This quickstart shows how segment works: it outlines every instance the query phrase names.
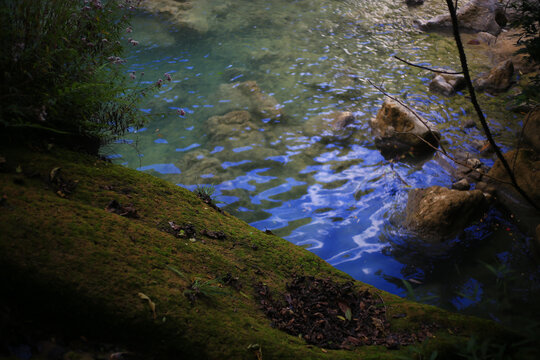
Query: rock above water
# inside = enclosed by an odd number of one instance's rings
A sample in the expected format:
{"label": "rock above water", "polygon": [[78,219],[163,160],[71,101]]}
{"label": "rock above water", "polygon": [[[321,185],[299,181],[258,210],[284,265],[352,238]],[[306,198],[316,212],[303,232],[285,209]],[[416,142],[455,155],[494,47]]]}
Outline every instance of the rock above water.
{"label": "rock above water", "polygon": [[427,143],[431,144],[434,148],[438,147],[441,134],[436,130],[435,125],[423,119],[418,117],[410,110],[396,101],[387,98],[378,112],[376,118],[372,118],[369,123],[372,129],[372,133],[375,137],[375,143],[384,155],[396,154],[411,152],[416,155],[426,154],[434,150]]}
{"label": "rock above water", "polygon": [[[536,203],[540,203],[540,155],[529,149],[520,149],[518,153],[514,150],[507,153],[504,156],[510,167],[514,172],[515,177],[518,184]],[[495,179],[509,182],[510,180],[501,162],[497,159],[493,166],[488,173],[490,179]],[[514,195],[509,197],[520,198],[510,185],[491,180],[491,181],[497,188],[497,196],[501,199],[505,198],[509,193]]]}
{"label": "rock above water", "polygon": [[533,110],[529,112],[524,121],[523,133],[525,141],[538,153],[540,153],[540,107],[538,107]]}
{"label": "rock above water", "polygon": [[456,235],[460,232],[473,221],[479,218],[483,213],[487,206],[487,201],[483,193],[479,190],[465,191],[453,190],[438,186],[434,186],[426,189],[414,189],[410,191],[407,204],[405,226],[410,230],[416,233],[427,240],[436,241],[440,241]]}
{"label": "rock above water", "polygon": [[[472,32],[487,32],[491,34],[496,35],[500,33],[501,27],[496,20],[500,17],[501,9],[498,0],[471,0],[459,8],[457,13],[461,31]],[[452,30],[452,22],[449,14],[443,14],[435,17],[429,20],[418,20],[417,23],[420,29],[425,31]]]}
{"label": "rock above water", "polygon": [[487,74],[479,78],[474,81],[474,85],[477,90],[485,91],[494,93],[506,91],[513,83],[514,68],[513,64],[511,60],[507,60],[500,63],[495,67]]}
{"label": "rock above water", "polygon": [[431,92],[439,93],[446,96],[450,96],[455,94],[455,92],[461,90],[465,88],[465,82],[464,75],[460,74],[437,74],[430,83],[429,88]]}

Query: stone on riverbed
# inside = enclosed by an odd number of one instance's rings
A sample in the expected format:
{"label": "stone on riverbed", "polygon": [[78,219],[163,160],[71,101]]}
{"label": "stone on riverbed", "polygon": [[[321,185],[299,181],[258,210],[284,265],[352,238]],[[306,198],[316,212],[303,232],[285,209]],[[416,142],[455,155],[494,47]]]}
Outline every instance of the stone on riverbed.
{"label": "stone on riverbed", "polygon": [[502,92],[506,91],[513,83],[514,68],[513,64],[511,60],[507,60],[500,63],[495,67],[487,74],[479,78],[474,81],[474,85],[477,90],[482,90],[493,93]]}
{"label": "stone on riverbed", "polygon": [[171,20],[177,26],[181,28],[195,31],[202,34],[206,33],[209,28],[208,19],[204,16],[200,14],[200,11],[193,11],[194,5],[192,2],[188,1],[166,0],[152,0],[143,2],[144,9],[148,11],[165,17]]}
{"label": "stone on riverbed", "polygon": [[[501,27],[497,21],[500,16],[499,14],[503,11],[500,6],[498,0],[471,0],[459,8],[457,13],[461,30],[467,32],[487,32],[493,35],[497,35],[501,32]],[[429,31],[451,30],[452,26],[451,19],[449,14],[441,14],[429,20],[416,20],[420,30]]]}
{"label": "stone on riverbed", "polygon": [[536,152],[540,154],[540,107],[538,107],[533,110],[529,112],[524,121],[523,131],[524,139]]}
{"label": "stone on riverbed", "polygon": [[222,84],[219,88],[217,95],[220,102],[218,109],[221,113],[225,113],[231,111],[239,109],[246,109],[255,116],[265,119],[274,120],[282,116],[281,107],[273,96],[268,95],[264,93],[255,81],[247,81],[228,84]]}
{"label": "stone on riverbed", "polygon": [[473,221],[481,217],[487,206],[487,201],[483,193],[478,190],[467,191],[453,190],[438,186],[422,189],[414,189],[410,191],[406,208],[406,215],[405,226],[410,230],[416,233],[426,240],[431,241],[438,242],[456,235],[460,232]]}
{"label": "stone on riverbed", "polygon": [[460,74],[437,74],[431,81],[429,86],[429,90],[436,93],[439,93],[446,96],[450,96],[455,94],[455,92],[464,89],[466,85],[464,75]]}
{"label": "stone on riverbed", "polygon": [[372,118],[369,123],[372,129],[372,133],[375,137],[375,144],[380,149],[384,156],[411,153],[415,155],[420,155],[430,153],[435,150],[430,146],[437,148],[441,137],[440,133],[436,130],[435,125],[420,117],[418,117],[410,110],[396,101],[391,99],[386,99],[377,114],[376,118]]}
{"label": "stone on riverbed", "polygon": [[353,113],[348,111],[335,111],[328,114],[321,114],[309,119],[304,126],[304,133],[309,136],[320,135],[342,135],[346,127],[354,123],[355,117]]}
{"label": "stone on riverbed", "polygon": [[220,140],[224,140],[232,137],[244,139],[254,135],[256,140],[263,140],[264,136],[262,133],[257,131],[257,126],[254,122],[251,115],[248,111],[242,110],[240,111],[233,111],[221,116],[212,116],[207,121],[207,134],[212,141]]}

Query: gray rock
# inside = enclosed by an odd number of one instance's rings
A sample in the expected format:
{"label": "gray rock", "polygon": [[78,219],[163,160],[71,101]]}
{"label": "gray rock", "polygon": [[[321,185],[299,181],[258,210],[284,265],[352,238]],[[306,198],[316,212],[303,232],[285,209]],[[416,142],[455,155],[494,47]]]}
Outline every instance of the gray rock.
{"label": "gray rock", "polygon": [[432,92],[441,94],[445,96],[450,96],[455,94],[455,90],[453,86],[446,81],[442,75],[436,75],[431,81],[429,85],[429,90]]}
{"label": "gray rock", "polygon": [[452,184],[452,189],[463,191],[464,190],[468,190],[470,189],[470,185],[467,179],[462,179]]}
{"label": "gray rock", "polygon": [[[458,8],[457,13],[461,30],[469,32],[486,32],[495,35],[499,34],[501,30],[501,26],[497,22],[497,18],[500,11],[500,3],[496,0],[472,0]],[[435,17],[429,20],[418,20],[417,23],[420,29],[426,31],[452,30],[452,24],[449,14],[443,14]]]}
{"label": "gray rock", "polygon": [[410,191],[407,204],[405,226],[410,230],[418,234],[427,241],[439,242],[450,237],[457,235],[468,225],[473,221],[481,217],[487,207],[487,202],[483,193],[478,190],[463,191],[453,190],[438,186],[434,186],[426,189],[414,189]]}
{"label": "gray rock", "polygon": [[489,33],[485,32],[479,32],[476,36],[477,40],[490,46],[495,44],[497,37]]}
{"label": "gray rock", "polygon": [[462,90],[465,86],[465,80],[464,75],[460,74],[436,74],[430,83],[429,88],[430,91],[442,94],[442,95],[449,96],[454,95],[456,91]]}
{"label": "gray rock", "polygon": [[375,143],[382,152],[389,155],[393,153],[397,154],[411,152],[415,154],[423,154],[430,153],[434,150],[431,146],[438,147],[441,136],[435,125],[422,118],[418,118],[408,109],[394,100],[387,98],[375,117],[368,121],[375,139]]}
{"label": "gray rock", "polygon": [[495,67],[487,74],[479,78],[474,81],[474,85],[477,90],[491,92],[495,93],[500,92],[504,92],[511,86],[513,82],[514,68],[513,64],[511,60],[507,60],[500,63]]}

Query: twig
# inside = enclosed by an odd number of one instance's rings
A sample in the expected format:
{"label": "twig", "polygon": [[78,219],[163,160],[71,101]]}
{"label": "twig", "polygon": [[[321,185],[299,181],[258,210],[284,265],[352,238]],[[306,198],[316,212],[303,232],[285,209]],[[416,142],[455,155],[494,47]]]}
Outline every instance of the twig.
{"label": "twig", "polygon": [[540,206],[535,203],[529,196],[517,183],[515,175],[503,155],[500,149],[494,140],[488,125],[476,97],[475,89],[472,83],[467,63],[466,55],[464,49],[461,39],[460,34],[457,15],[456,8],[451,0],[446,0],[452,22],[454,37],[459,54],[463,72],[473,106],[482,125],[485,134],[489,142],[493,148],[498,158],[502,164],[510,178],[513,186],[523,197],[527,202],[533,206],[536,210],[540,211]]}
{"label": "twig", "polygon": [[419,65],[411,63],[397,56],[393,56],[394,58],[411,66],[419,68],[433,72],[438,73],[446,74],[455,75],[463,74],[463,72],[455,72],[440,70],[435,69]]}
{"label": "twig", "polygon": [[374,293],[378,296],[382,303],[384,307],[385,313],[385,319],[388,320],[387,315],[387,307],[383,299],[379,293],[377,292]]}

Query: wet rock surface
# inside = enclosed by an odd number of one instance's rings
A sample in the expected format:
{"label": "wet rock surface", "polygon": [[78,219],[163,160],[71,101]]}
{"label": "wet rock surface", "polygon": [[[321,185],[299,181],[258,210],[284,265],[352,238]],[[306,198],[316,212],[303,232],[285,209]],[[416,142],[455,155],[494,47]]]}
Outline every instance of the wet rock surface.
{"label": "wet rock surface", "polygon": [[485,91],[493,93],[503,92],[507,90],[511,86],[513,82],[514,68],[513,64],[511,60],[507,60],[502,62],[495,67],[487,74],[479,78],[474,81],[474,85],[477,90]]}
{"label": "wet rock surface", "polygon": [[464,75],[458,74],[436,74],[432,80],[429,85],[429,91],[433,92],[448,96],[454,95],[456,92],[461,90],[465,88],[465,82]]}
{"label": "wet rock surface", "polygon": [[[461,31],[470,32],[486,32],[495,35],[499,34],[501,30],[501,26],[498,22],[500,15],[500,6],[498,1],[494,0],[471,0],[458,8],[457,13]],[[421,30],[428,31],[448,31],[452,29],[451,19],[449,14],[444,14],[435,17],[429,20],[418,20],[417,24]]]}
{"label": "wet rock surface", "polygon": [[[535,202],[540,203],[540,155],[529,149],[520,149],[519,151],[513,150],[503,155],[514,173],[518,184]],[[492,178],[506,182],[510,182],[510,179],[501,162],[497,160],[489,171],[488,175]],[[506,193],[513,193],[515,192],[510,185],[503,184],[495,180],[489,181],[497,187],[497,194],[499,198],[504,198]]]}
{"label": "wet rock surface", "polygon": [[523,136],[526,143],[534,149],[536,153],[540,153],[540,107],[536,107],[535,109],[528,113],[524,120],[523,132]]}
{"label": "wet rock surface", "polygon": [[453,190],[438,186],[434,186],[423,189],[414,189],[410,191],[406,208],[406,215],[405,226],[410,230],[429,240],[440,241],[455,235],[461,231],[469,224],[480,217],[483,213],[487,206],[487,201],[483,193],[479,190],[465,191]]}
{"label": "wet rock surface", "polygon": [[380,148],[383,155],[387,154],[404,153],[411,152],[415,154],[424,154],[434,151],[430,144],[434,147],[438,147],[439,141],[441,135],[436,129],[435,125],[420,117],[415,116],[413,112],[394,100],[386,99],[375,117],[370,120],[369,124],[375,137],[375,144]]}

